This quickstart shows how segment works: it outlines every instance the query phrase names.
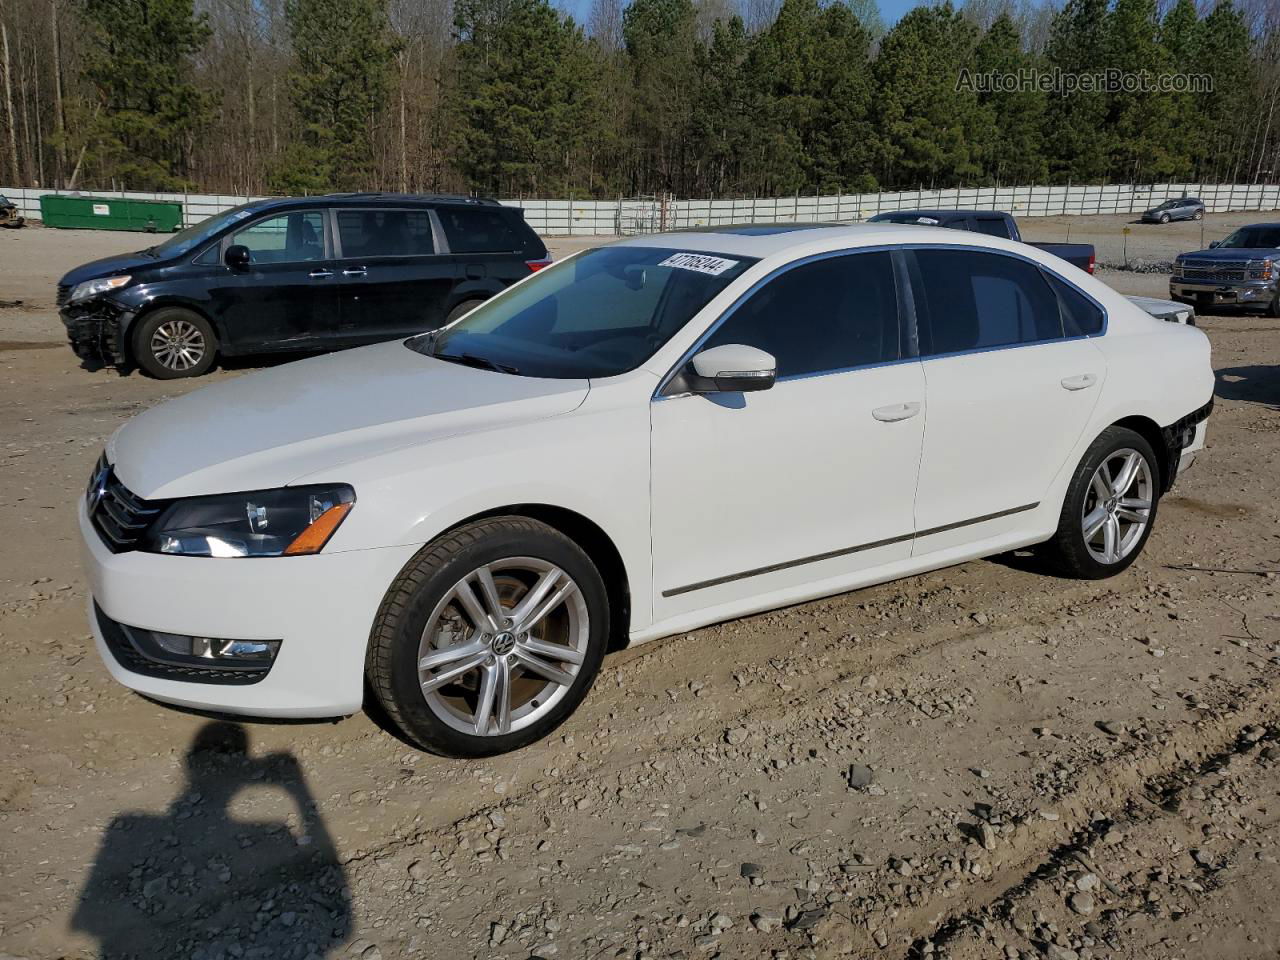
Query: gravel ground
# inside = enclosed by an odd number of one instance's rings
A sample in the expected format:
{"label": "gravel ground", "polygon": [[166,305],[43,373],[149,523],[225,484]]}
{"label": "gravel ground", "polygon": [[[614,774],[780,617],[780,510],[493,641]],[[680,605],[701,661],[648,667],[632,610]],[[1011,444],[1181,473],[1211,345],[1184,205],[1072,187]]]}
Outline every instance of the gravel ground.
{"label": "gravel ground", "polygon": [[[55,276],[78,261],[139,245],[136,236],[31,230],[0,234],[0,298],[29,301],[0,315],[0,633],[7,668],[0,699],[0,958],[500,958],[837,957],[948,958],[1262,958],[1280,954],[1274,892],[1280,882],[1280,509],[1273,490],[1280,462],[1280,322],[1255,316],[1204,317],[1220,385],[1206,454],[1163,502],[1157,530],[1140,562],[1116,579],[1087,584],[1045,576],[1022,554],[968,564],[675,637],[611,656],[587,702],[554,738],[514,755],[476,763],[420,755],[365,714],[329,723],[224,723],[163,708],[110,683],[88,637],[72,507],[107,434],[139,409],[195,387],[81,370],[63,343],[50,297]],[[1159,292],[1160,276],[1104,273],[1127,292]]]}

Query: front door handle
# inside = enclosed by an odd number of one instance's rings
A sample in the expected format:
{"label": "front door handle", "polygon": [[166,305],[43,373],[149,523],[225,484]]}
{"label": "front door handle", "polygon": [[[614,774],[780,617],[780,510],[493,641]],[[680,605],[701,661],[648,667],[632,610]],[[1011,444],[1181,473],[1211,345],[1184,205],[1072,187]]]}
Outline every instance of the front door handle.
{"label": "front door handle", "polygon": [[1097,376],[1090,373],[1063,378],[1060,382],[1063,388],[1070,391],[1077,391],[1089,388],[1097,382]]}
{"label": "front door handle", "polygon": [[330,270],[314,270],[308,275],[313,279],[321,279],[333,277],[333,272]]}
{"label": "front door handle", "polygon": [[876,420],[883,422],[896,422],[912,418],[920,412],[922,405],[918,402],[907,402],[874,408],[872,414]]}
{"label": "front door handle", "polygon": [[367,272],[366,267],[359,267],[361,268],[345,269],[342,271],[343,275],[348,277],[355,276],[365,276]]}

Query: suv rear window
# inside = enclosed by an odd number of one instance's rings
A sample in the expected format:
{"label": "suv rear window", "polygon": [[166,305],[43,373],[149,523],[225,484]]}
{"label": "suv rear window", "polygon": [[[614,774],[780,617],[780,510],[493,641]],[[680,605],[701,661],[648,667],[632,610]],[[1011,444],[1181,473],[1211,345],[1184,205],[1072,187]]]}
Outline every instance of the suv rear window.
{"label": "suv rear window", "polygon": [[520,252],[530,256],[540,256],[544,253],[535,233],[525,224],[518,211],[494,207],[439,207],[436,211],[444,227],[451,251],[455,253],[503,253]]}

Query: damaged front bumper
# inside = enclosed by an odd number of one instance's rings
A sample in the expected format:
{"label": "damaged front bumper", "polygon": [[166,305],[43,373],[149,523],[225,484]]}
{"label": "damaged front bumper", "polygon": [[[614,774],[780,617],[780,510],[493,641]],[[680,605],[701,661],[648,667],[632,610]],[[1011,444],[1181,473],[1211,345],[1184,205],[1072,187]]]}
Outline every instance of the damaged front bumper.
{"label": "damaged front bumper", "polygon": [[98,300],[81,305],[66,305],[60,311],[60,316],[66,329],[71,349],[86,363],[103,366],[121,366],[127,363],[128,355],[125,346],[125,332],[133,318],[133,312],[116,306],[108,301]]}

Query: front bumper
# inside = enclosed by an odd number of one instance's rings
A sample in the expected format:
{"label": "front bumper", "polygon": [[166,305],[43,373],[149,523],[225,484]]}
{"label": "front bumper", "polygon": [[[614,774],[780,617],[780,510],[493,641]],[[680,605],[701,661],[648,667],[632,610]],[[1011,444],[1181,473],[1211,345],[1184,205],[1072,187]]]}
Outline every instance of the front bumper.
{"label": "front bumper", "polygon": [[128,361],[128,354],[125,344],[125,333],[135,313],[116,306],[105,300],[95,300],[83,305],[69,304],[60,308],[60,317],[66,329],[70,345],[77,356],[87,363],[104,366],[123,365]]}
{"label": "front bumper", "polygon": [[1255,305],[1265,307],[1270,305],[1276,296],[1277,288],[1275,281],[1251,281],[1224,283],[1209,281],[1190,281],[1175,276],[1170,281],[1170,298],[1204,307],[1217,305],[1236,306]]}
{"label": "front bumper", "polygon": [[[114,680],[153,699],[196,709],[263,717],[330,717],[351,714],[362,707],[365,652],[370,631],[386,590],[419,547],[413,545],[284,558],[223,559],[165,556],[135,551],[112,554],[90,523],[82,501],[78,509],[85,571],[91,591],[89,618],[99,654]],[[253,683],[220,682],[215,670],[197,680],[175,679],[123,655],[110,621],[146,630],[224,639],[281,640],[279,652],[267,674]]]}

